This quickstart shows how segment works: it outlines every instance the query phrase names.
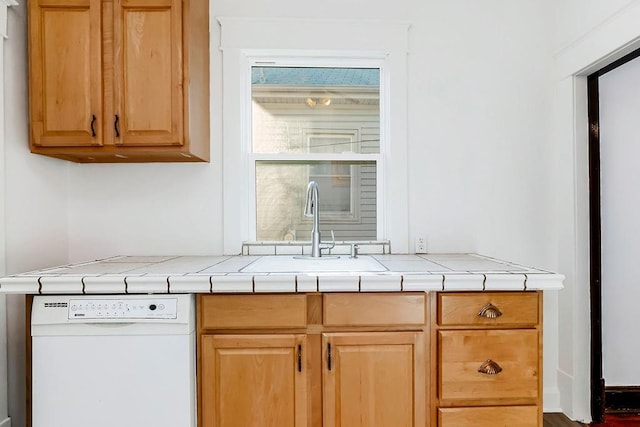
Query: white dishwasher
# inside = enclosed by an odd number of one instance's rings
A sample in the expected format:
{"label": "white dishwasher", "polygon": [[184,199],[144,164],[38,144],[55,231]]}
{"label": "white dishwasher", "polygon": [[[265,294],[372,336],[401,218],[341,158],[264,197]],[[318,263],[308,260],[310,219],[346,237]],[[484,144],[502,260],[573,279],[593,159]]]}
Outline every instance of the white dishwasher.
{"label": "white dishwasher", "polygon": [[32,427],[196,427],[195,342],[195,312],[193,295],[167,295],[62,296],[58,295],[34,296],[31,318],[32,353]]}

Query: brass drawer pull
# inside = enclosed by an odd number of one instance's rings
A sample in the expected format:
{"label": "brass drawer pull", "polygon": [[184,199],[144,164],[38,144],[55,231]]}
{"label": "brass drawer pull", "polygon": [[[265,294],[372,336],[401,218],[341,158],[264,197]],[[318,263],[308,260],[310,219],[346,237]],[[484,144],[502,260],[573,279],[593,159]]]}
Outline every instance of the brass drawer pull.
{"label": "brass drawer pull", "polygon": [[498,363],[490,359],[489,359],[483,363],[482,364],[478,369],[478,372],[489,375],[494,375],[498,374],[503,370]]}
{"label": "brass drawer pull", "polygon": [[498,318],[498,317],[502,316],[502,313],[497,307],[490,303],[488,303],[478,312],[477,316],[490,319]]}

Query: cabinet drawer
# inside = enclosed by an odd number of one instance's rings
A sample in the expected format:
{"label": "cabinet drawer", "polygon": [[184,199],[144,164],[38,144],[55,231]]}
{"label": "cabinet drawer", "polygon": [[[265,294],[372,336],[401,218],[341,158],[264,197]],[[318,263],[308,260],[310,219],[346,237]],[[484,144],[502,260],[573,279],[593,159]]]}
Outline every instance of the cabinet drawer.
{"label": "cabinet drawer", "polygon": [[[481,404],[485,401],[507,401],[511,399],[519,399],[518,403],[522,400],[534,402],[539,396],[539,333],[533,329],[505,330],[440,331],[438,335],[438,352],[440,368],[439,379],[439,399],[450,401],[454,400],[477,401]],[[488,363],[491,366],[482,366]]]}
{"label": "cabinet drawer", "polygon": [[530,427],[539,427],[539,414],[537,406],[502,406],[498,407],[472,408],[438,408],[438,427],[490,427],[507,426]]}
{"label": "cabinet drawer", "polygon": [[324,294],[324,324],[328,326],[372,326],[395,325],[425,325],[425,301],[426,295],[422,293],[380,293],[372,294],[350,293],[341,293],[337,294]]}
{"label": "cabinet drawer", "polygon": [[201,297],[200,318],[202,328],[229,329],[239,328],[254,329],[279,328],[299,328],[306,327],[307,322],[306,295],[216,295]]}
{"label": "cabinet drawer", "polygon": [[463,326],[528,325],[535,326],[539,320],[538,303],[539,299],[538,292],[476,292],[474,293],[438,293],[438,299],[438,323],[442,326]]}

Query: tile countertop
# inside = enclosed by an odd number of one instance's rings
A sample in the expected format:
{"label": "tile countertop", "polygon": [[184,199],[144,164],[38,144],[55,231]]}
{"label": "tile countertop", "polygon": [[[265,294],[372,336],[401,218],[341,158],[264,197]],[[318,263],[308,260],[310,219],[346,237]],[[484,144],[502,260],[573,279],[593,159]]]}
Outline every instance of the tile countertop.
{"label": "tile countertop", "polygon": [[118,256],[94,261],[39,270],[0,278],[0,294],[84,294],[165,293],[212,293],[311,292],[452,291],[553,290],[563,289],[563,275],[474,254],[425,254],[421,255],[371,255],[387,269],[380,272],[332,272],[242,273],[243,269],[258,260],[261,256]]}

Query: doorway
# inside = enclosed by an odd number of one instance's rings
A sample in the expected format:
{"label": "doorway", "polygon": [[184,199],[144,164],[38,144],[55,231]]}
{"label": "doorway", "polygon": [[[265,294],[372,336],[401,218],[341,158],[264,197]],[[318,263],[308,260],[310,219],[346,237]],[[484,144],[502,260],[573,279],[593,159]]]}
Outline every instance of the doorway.
{"label": "doorway", "polygon": [[640,138],[637,128],[640,102],[640,49],[588,76],[590,224],[591,364],[591,410],[593,421],[602,422],[606,414],[640,413],[640,365],[637,361],[640,345],[636,332],[640,321],[640,312],[635,304],[640,300],[640,281],[635,276],[636,266],[640,260],[640,187],[640,149]]}

